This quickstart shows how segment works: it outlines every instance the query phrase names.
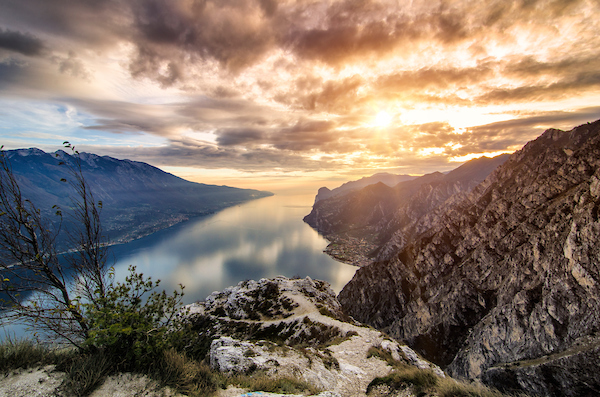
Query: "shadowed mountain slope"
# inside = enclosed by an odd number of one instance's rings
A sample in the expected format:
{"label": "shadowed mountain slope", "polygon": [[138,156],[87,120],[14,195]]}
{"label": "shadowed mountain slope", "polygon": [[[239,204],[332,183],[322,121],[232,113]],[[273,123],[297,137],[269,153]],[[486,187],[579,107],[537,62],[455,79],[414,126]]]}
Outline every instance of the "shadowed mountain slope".
{"label": "shadowed mountain slope", "polygon": [[356,319],[385,330],[396,338],[404,340],[427,358],[445,367],[453,376],[479,379],[505,390],[523,390],[544,395],[594,395],[600,388],[600,380],[597,375],[600,346],[600,245],[597,238],[600,232],[600,120],[568,131],[551,129],[514,154],[466,197],[429,214],[426,224],[404,244],[386,251],[387,259],[359,269],[353,279],[341,292],[339,298],[345,310]]}
{"label": "shadowed mountain slope", "polygon": [[[508,154],[492,158],[484,157],[470,161],[446,174],[437,172],[399,183],[392,188],[380,182],[363,188],[315,202],[310,214],[303,220],[338,245],[347,246],[346,250],[352,252],[351,256],[365,256],[385,258],[389,251],[393,250],[406,243],[407,238],[414,233],[414,229],[425,226],[418,223],[424,216],[453,197],[453,201],[457,200],[456,195],[468,192],[480,183],[499,165],[508,159]],[[356,245],[356,238],[368,241],[361,249],[353,249],[351,245]]]}
{"label": "shadowed mountain slope", "polygon": [[[203,184],[187,181],[145,163],[118,159],[81,152],[80,157],[83,174],[93,193],[96,201],[103,201],[102,217],[103,227],[113,241],[122,241],[142,236],[195,216],[205,215],[248,200],[272,195],[271,193],[253,190]],[[68,170],[68,164],[73,165],[76,158],[63,151],[52,153],[46,153],[38,149],[18,149],[4,152],[10,161],[24,197],[28,198],[53,219],[51,208],[55,204],[66,210],[71,206],[71,197],[74,192],[68,181],[73,179]],[[63,177],[68,183],[60,181]],[[62,160],[65,164],[59,164]]]}

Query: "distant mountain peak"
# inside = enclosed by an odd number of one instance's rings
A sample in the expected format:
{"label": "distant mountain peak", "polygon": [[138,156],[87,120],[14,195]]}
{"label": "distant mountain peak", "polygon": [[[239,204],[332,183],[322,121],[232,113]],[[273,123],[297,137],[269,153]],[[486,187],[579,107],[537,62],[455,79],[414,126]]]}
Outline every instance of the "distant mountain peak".
{"label": "distant mountain peak", "polygon": [[45,152],[37,148],[29,148],[27,149],[18,149],[14,151],[17,155],[24,157],[29,156],[38,156],[43,155],[46,153]]}

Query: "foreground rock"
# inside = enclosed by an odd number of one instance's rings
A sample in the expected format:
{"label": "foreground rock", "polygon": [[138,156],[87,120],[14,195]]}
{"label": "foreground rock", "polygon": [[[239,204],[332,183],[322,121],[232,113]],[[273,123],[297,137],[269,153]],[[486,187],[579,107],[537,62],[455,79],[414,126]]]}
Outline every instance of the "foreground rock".
{"label": "foreground rock", "polygon": [[[235,397],[251,395],[248,390],[236,387],[235,375],[245,375],[255,379],[286,378],[305,382],[314,395],[322,397],[340,397],[365,396],[369,384],[373,379],[388,375],[395,367],[429,369],[439,378],[446,377],[440,368],[419,357],[412,349],[393,340],[377,330],[361,325],[345,315],[329,284],[319,280],[278,278],[242,282],[221,292],[215,292],[204,301],[188,306],[189,331],[182,338],[187,343],[186,356],[209,363],[213,370],[231,376],[233,384],[226,389],[218,390],[215,395],[219,397]],[[61,386],[66,375],[50,366],[45,368],[17,371],[0,378],[0,396],[20,397],[41,396],[70,396]],[[154,381],[144,376],[128,374],[118,374],[105,379],[92,397],[119,396],[182,396],[168,388],[162,388]],[[274,393],[263,393],[262,395],[276,397],[282,395]],[[384,394],[369,394],[374,397]]]}
{"label": "foreground rock", "polygon": [[215,292],[204,301],[190,306],[191,314],[202,333],[203,343],[207,348],[206,353],[212,368],[221,372],[246,374],[257,372],[270,377],[289,377],[302,380],[318,389],[340,396],[364,396],[368,385],[374,378],[387,375],[392,369],[384,359],[370,355],[370,349],[375,348],[388,352],[396,361],[424,368],[430,368],[443,378],[443,372],[436,366],[422,359],[411,349],[390,339],[378,331],[361,325],[344,315],[334,293],[327,283],[309,278],[301,279],[278,278],[243,282],[222,292]]}
{"label": "foreground rock", "polygon": [[523,390],[544,395],[596,395],[600,389],[600,379],[597,375],[600,314],[600,246],[598,242],[600,198],[600,121],[575,128],[571,131],[549,130],[517,152],[463,200],[427,215],[427,228],[389,254],[391,258],[360,269],[339,296],[342,306],[357,320],[373,325],[408,343],[427,358],[445,367],[453,376],[473,379],[478,378],[505,390]]}

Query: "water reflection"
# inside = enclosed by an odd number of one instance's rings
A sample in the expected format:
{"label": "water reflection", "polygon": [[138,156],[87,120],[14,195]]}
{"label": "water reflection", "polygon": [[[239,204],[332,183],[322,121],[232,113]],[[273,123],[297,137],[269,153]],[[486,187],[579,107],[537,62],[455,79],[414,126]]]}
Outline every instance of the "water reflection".
{"label": "water reflection", "polygon": [[124,280],[129,265],[135,265],[138,271],[162,280],[161,286],[170,291],[180,283],[186,286],[185,303],[202,300],[213,291],[220,290],[246,279],[257,279],[282,275],[289,277],[307,276],[328,281],[337,293],[350,279],[356,269],[333,260],[322,252],[327,242],[301,220],[309,212],[313,198],[309,196],[272,196],[227,209],[210,216],[194,220],[154,234],[143,239],[114,248],[116,277]]}
{"label": "water reflection", "polygon": [[[180,283],[185,285],[184,303],[190,303],[205,299],[210,293],[236,284],[240,281],[280,275],[291,277],[309,277],[328,281],[337,293],[352,277],[356,268],[335,261],[322,252],[328,243],[301,220],[310,210],[314,196],[271,196],[226,209],[216,214],[186,222],[129,243],[113,247],[113,252],[116,280],[124,280],[128,272],[128,265],[137,266],[137,271],[161,280],[161,287],[171,292]],[[8,337],[22,337],[28,334],[24,326],[16,324],[0,324],[0,341]]]}

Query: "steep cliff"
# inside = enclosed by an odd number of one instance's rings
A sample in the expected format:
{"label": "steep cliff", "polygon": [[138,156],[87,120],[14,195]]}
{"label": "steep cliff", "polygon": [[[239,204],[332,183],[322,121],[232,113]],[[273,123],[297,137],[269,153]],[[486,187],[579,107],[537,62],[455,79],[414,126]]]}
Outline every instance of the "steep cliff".
{"label": "steep cliff", "polygon": [[[484,157],[472,160],[446,174],[437,172],[399,183],[392,187],[380,182],[344,194],[342,193],[316,201],[311,212],[303,220],[327,237],[333,243],[325,251],[337,259],[357,265],[369,263],[369,258],[386,259],[389,254],[403,246],[416,231],[428,226],[427,220],[424,216],[448,201],[453,202],[461,198],[481,182],[496,168],[508,159],[508,154],[492,158]],[[318,196],[323,195],[321,189]]]}
{"label": "steep cliff", "polygon": [[479,378],[500,388],[528,391],[548,395],[591,395],[600,389],[600,380],[595,373],[598,346],[597,335],[600,317],[600,246],[597,239],[600,229],[598,215],[600,192],[600,121],[566,131],[551,129],[513,155],[465,198],[430,213],[415,237],[386,252],[387,259],[360,269],[339,296],[344,309],[357,320],[373,325],[408,343],[427,358],[445,367],[454,377]]}

